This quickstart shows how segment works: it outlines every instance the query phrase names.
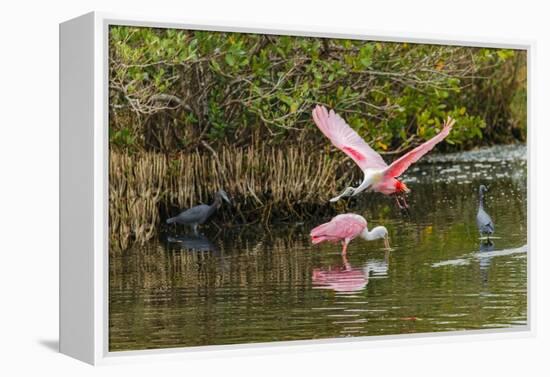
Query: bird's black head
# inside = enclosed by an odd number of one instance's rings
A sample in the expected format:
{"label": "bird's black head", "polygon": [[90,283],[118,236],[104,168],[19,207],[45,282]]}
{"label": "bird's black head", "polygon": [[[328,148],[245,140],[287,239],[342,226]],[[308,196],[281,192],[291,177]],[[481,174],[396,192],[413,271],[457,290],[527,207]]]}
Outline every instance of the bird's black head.
{"label": "bird's black head", "polygon": [[481,184],[483,185],[480,185],[479,190],[479,194],[481,195],[488,191],[488,189],[485,185]]}

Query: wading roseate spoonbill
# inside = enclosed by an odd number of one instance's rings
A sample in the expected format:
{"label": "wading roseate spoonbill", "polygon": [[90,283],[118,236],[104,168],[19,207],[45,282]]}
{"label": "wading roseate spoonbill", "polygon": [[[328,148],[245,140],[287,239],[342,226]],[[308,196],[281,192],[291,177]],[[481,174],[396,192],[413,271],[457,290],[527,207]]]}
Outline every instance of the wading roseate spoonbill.
{"label": "wading roseate spoonbill", "polygon": [[211,205],[201,204],[188,209],[173,217],[166,220],[167,225],[172,223],[188,225],[192,226],[195,234],[198,234],[197,229],[198,225],[205,223],[210,216],[215,213],[222,203],[222,199],[229,203],[230,203],[227,193],[223,190],[219,190],[215,195],[214,201]]}
{"label": "wading roseate spoonbill", "polygon": [[447,136],[455,122],[452,118],[448,117],[441,131],[431,139],[407,153],[388,166],[379,154],[370,147],[341,117],[332,110],[328,111],[324,106],[317,105],[313,111],[313,119],[316,125],[331,142],[355,161],[364,173],[364,179],[358,187],[348,187],[339,195],[329,201],[334,202],[345,196],[354,196],[365,190],[376,191],[386,195],[394,195],[400,209],[408,208],[404,195],[410,191],[406,185],[397,178],[404,173],[407,169]]}
{"label": "wading roseate spoonbill", "polygon": [[342,253],[346,253],[349,242],[359,236],[364,239],[369,241],[379,239],[384,239],[385,248],[389,248],[388,230],[383,226],[378,226],[369,231],[367,226],[367,222],[365,218],[359,215],[353,214],[342,214],[336,216],[329,222],[320,225],[311,230],[310,234],[312,243],[317,244],[325,241],[332,242],[341,242],[343,246]]}
{"label": "wading roseate spoonbill", "polygon": [[484,208],[484,193],[488,191],[487,187],[484,185],[480,185],[479,190],[479,205],[476,219],[479,232],[481,236],[487,236],[487,240],[494,232],[494,226],[493,222],[491,218],[487,213]]}

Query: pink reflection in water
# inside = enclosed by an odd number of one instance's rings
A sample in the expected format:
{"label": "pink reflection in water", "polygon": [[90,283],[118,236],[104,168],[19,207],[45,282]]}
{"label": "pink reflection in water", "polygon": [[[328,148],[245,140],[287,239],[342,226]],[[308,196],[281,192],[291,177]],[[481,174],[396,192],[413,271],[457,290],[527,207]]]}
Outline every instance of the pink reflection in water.
{"label": "pink reflection in water", "polygon": [[349,262],[345,254],[342,255],[342,266],[330,266],[327,268],[317,268],[312,271],[312,279],[313,287],[317,289],[328,289],[340,293],[347,293],[351,294],[363,290],[367,285],[369,281],[369,274],[380,275],[386,275],[388,268],[388,258],[389,252],[386,252],[384,260],[371,260],[361,267],[353,267]]}

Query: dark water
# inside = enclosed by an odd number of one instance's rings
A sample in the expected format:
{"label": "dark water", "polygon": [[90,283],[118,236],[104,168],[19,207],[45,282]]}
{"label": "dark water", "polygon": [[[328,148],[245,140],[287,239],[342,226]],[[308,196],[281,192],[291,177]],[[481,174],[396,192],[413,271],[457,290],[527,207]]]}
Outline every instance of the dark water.
{"label": "dark water", "polygon": [[[520,145],[444,156],[433,156],[413,167],[404,180],[413,191],[409,198],[411,217],[404,217],[397,211],[393,202],[379,194],[365,194],[360,201],[353,203],[353,212],[366,215],[370,226],[384,225],[389,229],[392,251],[386,252],[381,241],[368,242],[358,239],[350,244],[347,258],[341,257],[339,245],[327,244],[311,247],[307,236],[311,227],[329,219],[320,219],[315,223],[295,224],[268,229],[256,228],[233,229],[216,234],[216,229],[204,229],[205,237],[173,236],[110,258],[110,351],[256,342],[499,328],[523,326],[527,323],[527,226],[526,149]],[[488,245],[481,244],[475,223],[477,208],[477,187],[481,182],[489,187],[486,207],[496,225],[495,239]]]}

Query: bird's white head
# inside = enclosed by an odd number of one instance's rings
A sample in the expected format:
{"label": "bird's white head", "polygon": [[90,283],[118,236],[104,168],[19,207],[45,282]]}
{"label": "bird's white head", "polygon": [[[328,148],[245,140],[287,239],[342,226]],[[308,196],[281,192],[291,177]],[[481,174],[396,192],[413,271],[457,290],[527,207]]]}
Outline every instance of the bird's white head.
{"label": "bird's white head", "polygon": [[386,238],[388,237],[388,233],[387,228],[386,228],[383,226],[378,226],[374,228],[369,232],[373,235],[373,240],[376,239],[381,239]]}
{"label": "bird's white head", "polygon": [[386,248],[390,248],[389,244],[389,240],[388,231],[384,226],[378,226],[369,231],[366,227],[361,236],[366,240],[370,241],[380,239],[384,239],[384,243]]}

